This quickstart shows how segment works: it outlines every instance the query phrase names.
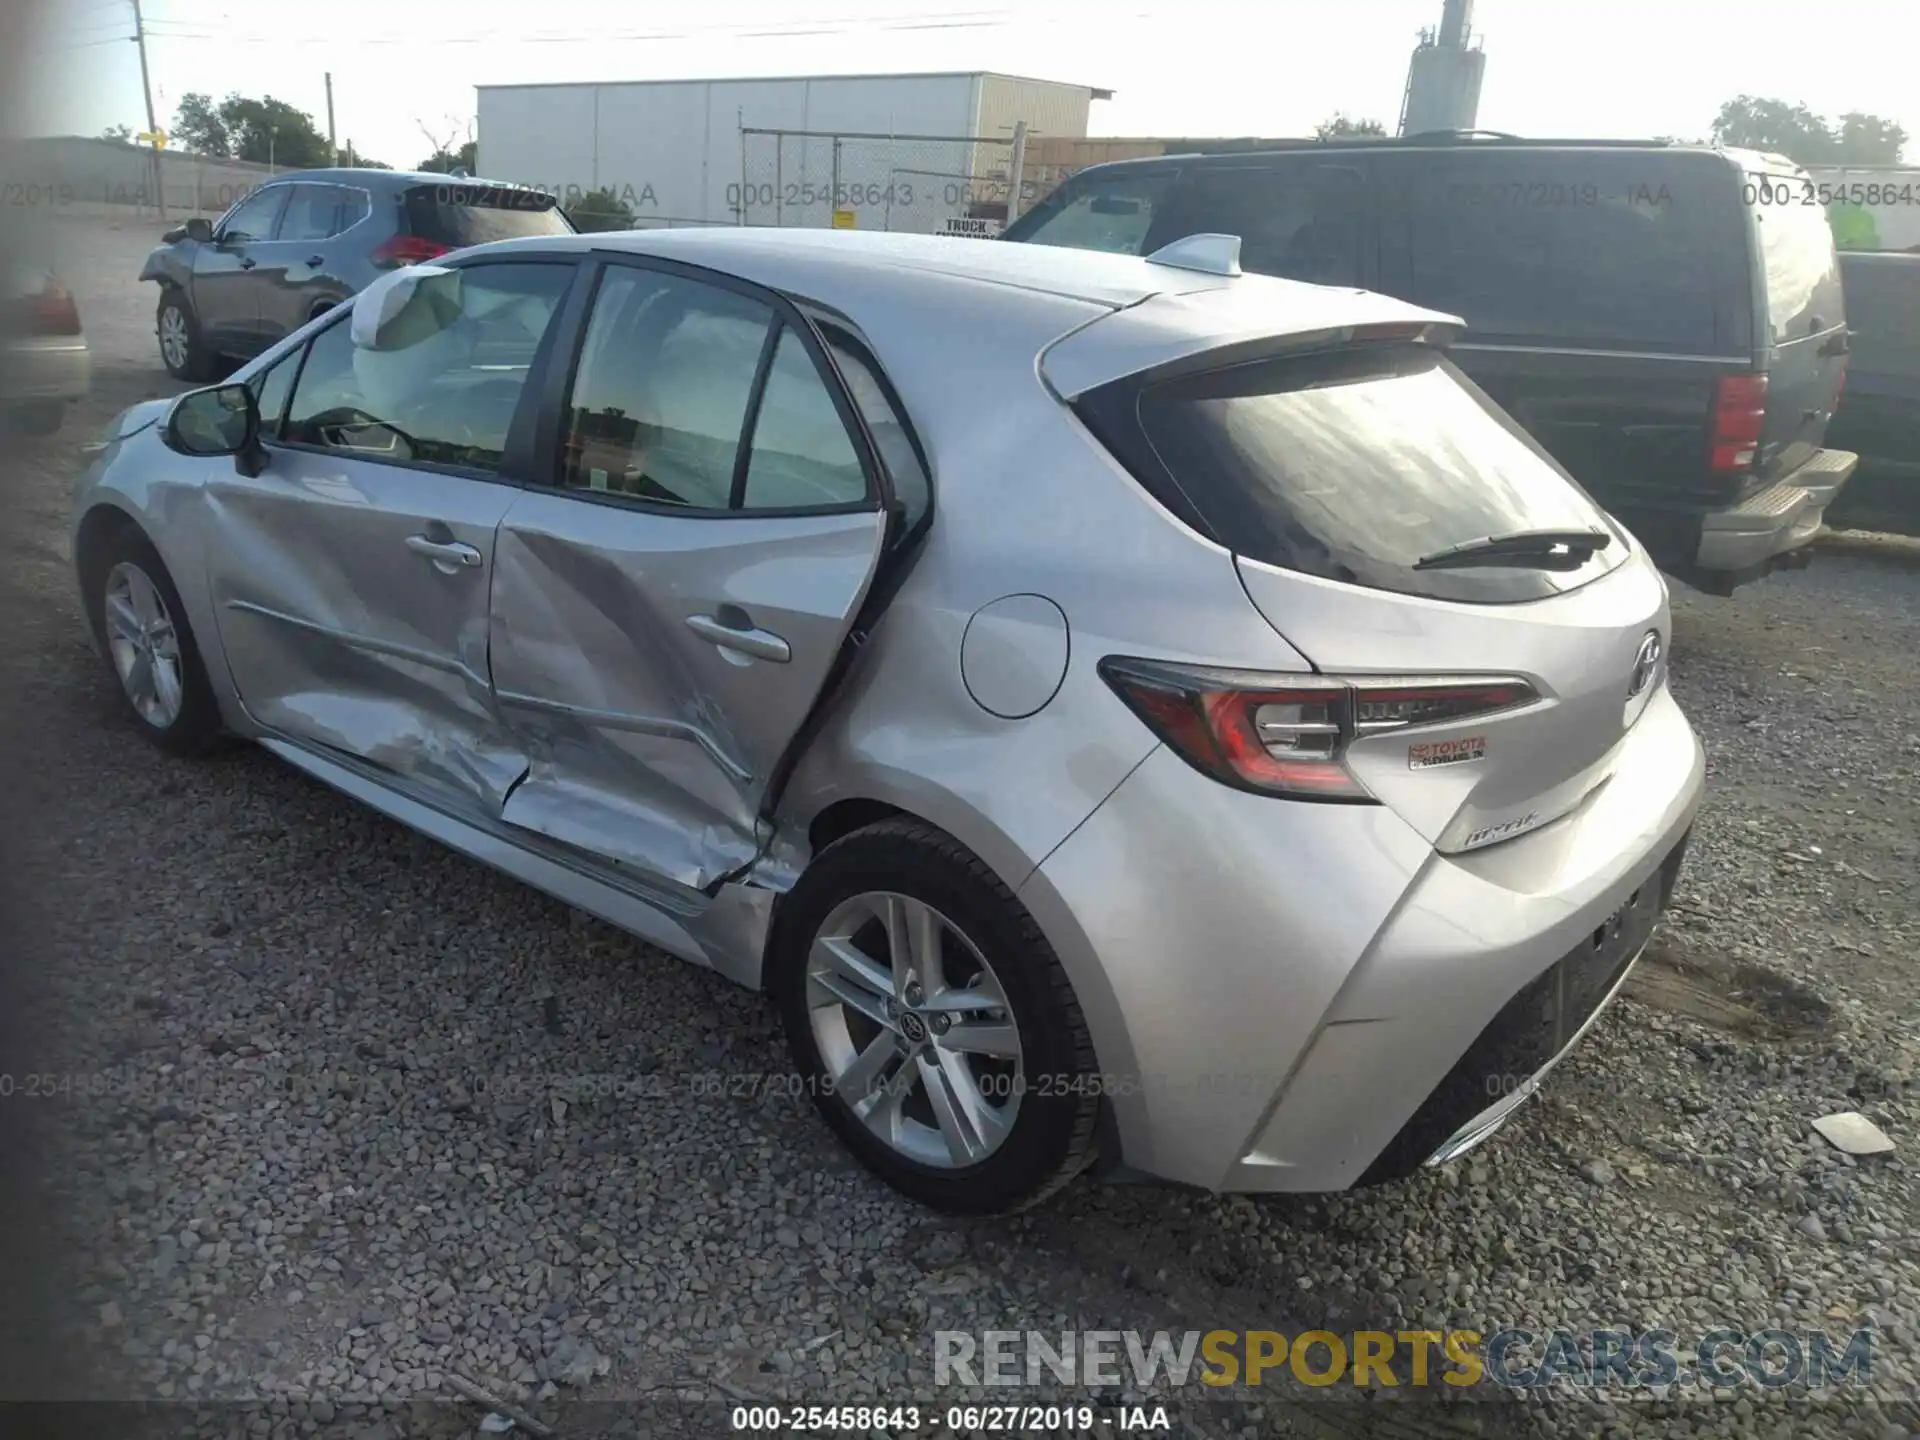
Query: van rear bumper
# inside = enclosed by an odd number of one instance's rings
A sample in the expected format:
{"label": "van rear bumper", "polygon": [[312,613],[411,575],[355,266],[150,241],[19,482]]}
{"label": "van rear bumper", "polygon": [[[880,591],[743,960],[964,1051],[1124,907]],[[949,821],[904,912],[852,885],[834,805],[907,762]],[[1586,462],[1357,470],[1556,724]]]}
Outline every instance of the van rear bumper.
{"label": "van rear bumper", "polygon": [[1716,575],[1753,576],[1766,573],[1781,557],[1804,548],[1821,530],[1826,509],[1852,475],[1859,461],[1855,453],[1830,449],[1818,451],[1799,468],[1739,502],[1735,507],[1703,517],[1701,538],[1695,561],[1698,570]]}

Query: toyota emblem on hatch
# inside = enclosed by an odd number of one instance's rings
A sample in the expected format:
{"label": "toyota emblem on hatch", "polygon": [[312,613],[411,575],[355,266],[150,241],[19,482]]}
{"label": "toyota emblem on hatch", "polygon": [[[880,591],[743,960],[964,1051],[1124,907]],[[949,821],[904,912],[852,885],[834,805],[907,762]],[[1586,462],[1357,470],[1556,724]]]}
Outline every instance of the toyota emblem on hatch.
{"label": "toyota emblem on hatch", "polygon": [[1645,692],[1658,672],[1663,653],[1662,643],[1658,632],[1650,631],[1642,640],[1631,672],[1627,698],[1632,699]]}

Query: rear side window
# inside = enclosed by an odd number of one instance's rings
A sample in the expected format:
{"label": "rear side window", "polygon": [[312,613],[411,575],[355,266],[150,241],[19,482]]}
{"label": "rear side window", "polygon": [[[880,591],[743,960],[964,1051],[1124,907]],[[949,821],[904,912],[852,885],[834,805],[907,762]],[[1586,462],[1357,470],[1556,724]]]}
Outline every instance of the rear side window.
{"label": "rear side window", "polygon": [[1327,579],[1403,593],[1482,603],[1532,600],[1577,587],[1618,566],[1628,547],[1619,536],[1576,568],[1416,568],[1422,557],[1489,537],[1539,530],[1612,530],[1601,511],[1532,440],[1438,352],[1421,345],[1375,345],[1253,362],[1136,390],[1097,392],[1086,414],[1090,426],[1155,493],[1229,549],[1254,560]]}
{"label": "rear side window", "polygon": [[288,241],[311,241],[329,239],[343,229],[342,204],[349,192],[339,186],[312,184],[296,185],[280,222],[277,238]]}
{"label": "rear side window", "polygon": [[1250,271],[1321,284],[1358,285],[1362,279],[1363,228],[1368,193],[1358,166],[1295,162],[1287,165],[1199,167],[1191,170],[1170,201],[1169,213],[1156,235],[1168,241],[1197,233],[1227,233],[1242,238],[1241,264]]}
{"label": "rear side window", "polygon": [[536,191],[513,188],[454,183],[414,187],[406,192],[404,205],[410,234],[455,248],[512,238],[573,233],[554,197]]}
{"label": "rear side window", "polygon": [[1174,172],[1162,170],[1089,175],[1061,187],[1009,231],[1007,239],[1057,246],[1127,254],[1140,253],[1174,178]]}
{"label": "rear side window", "polygon": [[1406,216],[1412,300],[1466,318],[1474,340],[1508,340],[1708,354],[1746,343],[1739,321],[1750,309],[1733,172],[1716,157],[1562,150],[1408,156],[1411,175]]}
{"label": "rear side window", "polygon": [[1744,176],[1745,197],[1754,215],[1765,282],[1768,322],[1773,343],[1785,343],[1838,326],[1844,322],[1842,287],[1832,232],[1825,208],[1816,202],[1816,188],[1805,171],[1786,172],[1749,172]]}

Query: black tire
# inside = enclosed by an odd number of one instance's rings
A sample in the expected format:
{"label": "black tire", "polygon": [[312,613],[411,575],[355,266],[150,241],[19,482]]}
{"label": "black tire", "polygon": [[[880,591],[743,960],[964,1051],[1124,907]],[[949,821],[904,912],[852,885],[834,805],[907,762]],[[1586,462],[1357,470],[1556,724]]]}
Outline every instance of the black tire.
{"label": "black tire", "polygon": [[47,436],[56,433],[63,425],[65,405],[57,400],[21,404],[8,411],[7,426],[16,434],[28,436]]}
{"label": "black tire", "polygon": [[[1069,979],[1032,917],[994,873],[953,838],[921,821],[894,818],[855,832],[825,848],[779,905],[768,952],[768,982],[786,1030],[793,1059],[823,1117],[860,1161],[899,1191],[933,1208],[956,1214],[1001,1214],[1028,1208],[1048,1198],[1094,1162],[1099,1101],[1094,1047]],[[901,1154],[869,1130],[833,1088],[810,1023],[805,973],[814,939],[836,906],[868,891],[890,891],[928,903],[954,923],[987,959],[1009,1000],[1019,1032],[1028,1083],[1010,1134],[986,1159],[965,1168],[933,1167]]]}
{"label": "black tire", "polygon": [[[147,538],[129,521],[106,533],[83,561],[86,608],[97,646],[127,716],[144,737],[167,754],[188,758],[206,755],[220,746],[224,735],[219,709],[182,601],[164,563]],[[182,703],[171,723],[157,726],[135,707],[122,682],[108,639],[105,609],[107,585],[116,567],[122,564],[134,565],[151,581],[166,608],[178,645],[181,675]]]}
{"label": "black tire", "polygon": [[208,345],[192,306],[177,289],[163,290],[156,313],[156,335],[164,335],[169,323],[169,312],[176,314],[185,338],[185,350],[176,358],[170,357],[164,341],[160,344],[162,363],[172,376],[189,382],[206,383],[217,379],[222,372],[221,359]]}

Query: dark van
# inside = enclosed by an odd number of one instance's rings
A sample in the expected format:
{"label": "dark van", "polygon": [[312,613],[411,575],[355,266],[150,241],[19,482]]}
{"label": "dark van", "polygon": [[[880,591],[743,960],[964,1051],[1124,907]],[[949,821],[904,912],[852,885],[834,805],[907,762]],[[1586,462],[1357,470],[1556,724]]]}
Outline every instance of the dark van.
{"label": "dark van", "polygon": [[1447,137],[1319,143],[1262,152],[1159,157],[1094,166],[1072,177],[1007,229],[1006,240],[1143,254],[1203,231],[1239,235],[1244,269],[1320,284],[1373,289],[1465,318],[1469,331],[1451,350],[1456,363],[1519,421],[1678,578],[1720,595],[1781,565],[1804,564],[1827,507],[1853,471],[1857,457],[1823,446],[1847,366],[1848,332],[1832,235],[1806,172],[1786,159],[1752,152],[1675,145]]}

